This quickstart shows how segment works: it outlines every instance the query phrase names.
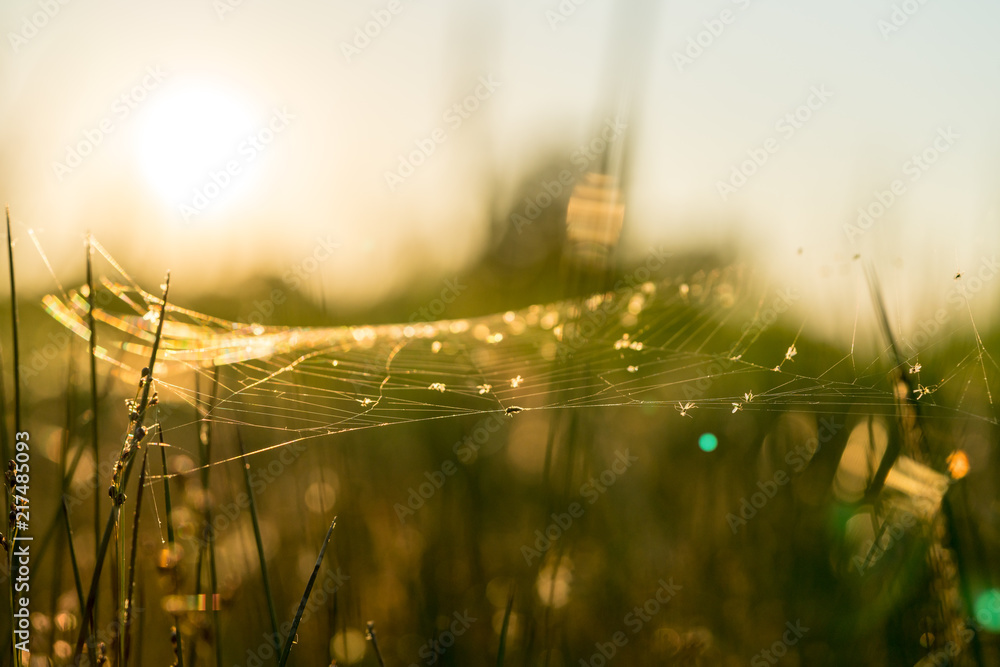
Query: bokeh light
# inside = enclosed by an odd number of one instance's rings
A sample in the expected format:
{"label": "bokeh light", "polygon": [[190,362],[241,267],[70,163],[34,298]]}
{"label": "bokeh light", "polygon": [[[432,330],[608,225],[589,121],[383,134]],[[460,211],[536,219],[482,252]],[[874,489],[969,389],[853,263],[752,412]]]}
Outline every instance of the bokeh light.
{"label": "bokeh light", "polygon": [[983,627],[992,632],[1000,632],[1000,589],[993,588],[985,591],[976,598],[974,605],[974,611],[976,619]]}
{"label": "bokeh light", "polygon": [[698,445],[700,449],[705,452],[711,452],[715,451],[718,445],[718,438],[713,433],[707,432],[699,436]]}

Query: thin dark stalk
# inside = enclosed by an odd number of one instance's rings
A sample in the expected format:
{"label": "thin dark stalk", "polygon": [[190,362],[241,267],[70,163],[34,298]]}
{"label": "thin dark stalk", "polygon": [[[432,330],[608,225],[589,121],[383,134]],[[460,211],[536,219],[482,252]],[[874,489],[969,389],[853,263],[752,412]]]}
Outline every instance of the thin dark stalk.
{"label": "thin dark stalk", "polygon": [[3,364],[2,346],[0,346],[0,427],[0,461],[4,462],[9,461],[12,455],[10,444],[8,431],[7,412],[4,365]]}
{"label": "thin dark stalk", "polygon": [[[72,421],[74,410],[74,384],[73,344],[67,345],[67,374],[65,398],[65,426],[60,441],[59,457],[58,464],[60,497],[64,499],[67,488],[66,467],[67,456],[71,438]],[[53,561],[53,571],[50,602],[51,616],[54,620],[58,611],[58,599],[62,587],[63,563],[56,557]],[[50,646],[56,641],[56,623],[50,626],[48,641]],[[52,524],[56,526],[59,522],[57,518]],[[61,540],[57,540],[58,551]],[[70,545],[72,555],[72,545]]]}
{"label": "thin dark stalk", "polygon": [[504,661],[506,646],[507,635],[509,626],[509,621],[511,616],[514,599],[514,586],[512,585],[509,593],[503,621],[499,639],[499,646],[497,660],[497,667],[502,667]]}
{"label": "thin dark stalk", "polygon": [[11,299],[12,323],[13,376],[15,433],[21,432],[21,403],[20,380],[19,345],[19,320],[17,304],[17,295],[15,281],[15,276],[9,207],[6,207],[6,226],[8,246],[9,274]]}
{"label": "thin dark stalk", "polygon": [[[146,627],[146,615],[145,611],[146,607],[145,580],[140,584],[137,597],[139,604],[137,608],[140,612],[138,619],[137,639],[136,643],[139,648],[139,656],[138,660],[140,665],[142,660],[141,649],[144,644],[145,631]],[[126,661],[128,654],[126,653]]]}
{"label": "thin dark stalk", "polygon": [[[37,563],[43,562],[53,538],[60,534],[60,526],[58,522],[51,522],[46,529],[44,534],[38,542]],[[72,480],[83,454],[88,448],[87,444],[83,444],[76,449],[68,468],[64,466],[60,467],[66,471],[61,477],[65,480]],[[65,483],[62,487],[62,493],[65,497],[69,487]],[[99,531],[95,536],[95,543],[100,533]]]}
{"label": "thin dark stalk", "polygon": [[284,667],[288,659],[297,631],[298,626],[305,609],[310,593],[322,563],[325,552],[331,539],[334,528],[336,524],[336,517],[330,525],[317,559],[316,563],[308,581],[288,635],[285,641],[285,645],[278,662],[278,667]]}
{"label": "thin dark stalk", "polygon": [[[116,621],[110,628],[111,632],[110,653],[115,656],[115,663],[121,666],[123,659],[123,645],[121,641],[121,635],[122,623],[125,605],[124,600],[124,590],[126,550],[124,546],[125,532],[122,527],[121,512],[119,512],[119,519],[116,523],[115,527],[113,555],[111,559],[110,588],[112,603],[112,618]],[[95,624],[99,617],[95,611]]]}
{"label": "thin dark stalk", "polygon": [[[158,441],[160,448],[164,479],[164,492],[168,547],[168,556],[174,572],[176,573],[174,528],[172,516],[172,505],[169,484],[168,472],[163,438],[162,429],[157,418],[157,425]],[[174,616],[174,630],[176,641],[175,650],[178,667],[183,667],[184,663],[183,656],[183,649],[179,618]]]}
{"label": "thin dark stalk", "polygon": [[98,558],[85,605],[81,608],[82,614],[82,621],[77,643],[74,654],[80,656],[85,642],[92,648],[92,642],[87,642],[88,636],[88,629],[95,626],[93,613],[99,585],[100,574],[103,568],[103,564],[118,516],[118,506],[116,503],[109,514],[101,542],[98,551]]}
{"label": "thin dark stalk", "polygon": [[209,559],[210,579],[211,596],[210,601],[212,612],[214,643],[216,658],[216,667],[222,667],[221,615],[220,615],[215,553],[214,542],[214,533],[210,533]]}
{"label": "thin dark stalk", "polygon": [[70,523],[68,507],[64,500],[62,507],[64,520],[68,541],[68,545],[76,590],[80,609],[83,609],[85,604],[81,579],[73,539],[72,529]]}
{"label": "thin dark stalk", "polygon": [[[85,603],[81,578],[73,540],[73,536],[69,516],[69,509],[64,496],[62,505],[65,528],[66,528],[68,548],[73,572],[79,607],[81,611],[85,608]],[[96,655],[93,649],[93,646],[88,644],[88,653],[92,665],[96,665]]]}
{"label": "thin dark stalk", "polygon": [[[52,539],[58,534],[59,525],[53,521],[48,527],[45,533],[42,537],[39,543],[37,555],[38,561],[41,562],[46,555]],[[71,480],[85,447],[79,447],[64,476],[64,479]],[[68,490],[64,485],[63,492],[64,499],[67,494]]]}
{"label": "thin dark stalk", "polygon": [[[21,406],[20,383],[19,342],[18,330],[19,326],[15,277],[9,207],[6,207],[6,225],[8,248],[10,291],[12,319],[13,363],[14,415],[15,433],[21,432]],[[12,664],[22,665],[21,654],[15,649],[16,641],[13,634],[15,625],[12,621],[11,626],[11,650]],[[10,609],[10,619],[14,617],[15,579],[12,575],[8,581]],[[8,571],[13,573],[13,549],[11,549],[8,560]],[[11,499],[7,493],[8,507],[11,507]],[[13,545],[14,534],[9,537]]]}
{"label": "thin dark stalk", "polygon": [[[214,542],[212,534],[212,520],[211,507],[207,504],[209,485],[209,464],[211,459],[212,429],[207,417],[214,408],[214,402],[217,395],[219,377],[217,366],[214,374],[212,394],[208,398],[204,398],[200,389],[199,375],[195,375],[195,402],[198,430],[200,470],[204,506],[203,517],[202,539],[199,546],[195,572],[195,597],[202,595],[202,580],[206,554],[209,560],[209,571],[211,567],[211,561],[214,557]],[[197,638],[189,649],[189,662],[196,665]],[[213,611],[213,627],[217,624]],[[211,570],[209,576],[211,587]]]}
{"label": "thin dark stalk", "polygon": [[[210,443],[210,435],[208,425],[204,420],[210,408],[207,401],[203,396],[200,386],[200,375],[196,374],[194,378],[195,382],[195,394],[196,424],[198,429],[200,474],[203,494],[203,502],[207,503],[208,487],[207,453]],[[211,526],[208,516],[207,504],[203,514],[202,538],[199,542],[195,571],[195,584],[194,595],[196,599],[202,594],[202,576],[207,544],[210,538],[209,533]],[[196,635],[189,648],[189,661],[192,665],[196,664],[198,639]]]}
{"label": "thin dark stalk", "polygon": [[[128,452],[123,448],[124,470],[120,470],[121,476],[113,480],[112,491],[116,494],[108,519],[98,552],[93,575],[74,654],[78,660],[87,639],[88,619],[92,616],[104,561],[111,536],[116,526],[124,499],[124,490],[127,486],[135,458],[134,451]],[[125,441],[130,442],[137,448],[145,435],[145,430],[143,424],[149,401],[157,353],[161,339],[169,290],[169,272],[165,282],[161,308],[150,356],[149,365],[144,375],[142,393],[136,409],[134,418],[130,419],[131,437]]]}
{"label": "thin dark stalk", "polygon": [[133,605],[132,601],[136,574],[135,570],[137,550],[137,542],[143,495],[146,480],[148,447],[143,454],[133,521],[130,559],[128,573],[127,590],[124,605],[124,614],[122,631],[124,634],[123,665],[127,667],[129,658],[131,633],[130,629],[133,618]]}
{"label": "thin dark stalk", "polygon": [[[222,667],[221,615],[218,606],[218,595],[215,546],[215,537],[213,524],[212,507],[206,502],[209,495],[209,477],[214,429],[209,422],[206,432],[206,441],[204,451],[204,467],[202,471],[204,498],[206,499],[205,512],[208,540],[210,585],[213,626],[213,641],[216,657],[216,667]],[[217,400],[219,381],[219,366],[215,367],[211,398],[208,406],[209,412],[213,411]]]}
{"label": "thin dark stalk", "polygon": [[172,549],[174,546],[174,531],[171,510],[172,505],[169,484],[168,472],[162,431],[162,427],[158,423],[157,427],[158,439],[164,478],[164,495],[168,545]]}
{"label": "thin dark stalk", "polygon": [[[95,289],[92,268],[92,258],[93,252],[90,235],[88,232],[86,244],[86,273],[88,289],[88,305],[87,318],[89,333],[90,398],[91,426],[91,447],[95,468],[93,487],[94,503],[94,522],[95,538],[99,533],[100,499],[99,487],[100,481],[97,474],[99,458],[98,401],[96,359],[96,326],[94,317],[95,301]],[[95,548],[98,543],[95,539]]]}
{"label": "thin dark stalk", "polygon": [[379,648],[376,634],[374,621],[367,621],[367,632],[366,636],[369,641],[371,641],[376,657],[380,667],[385,667],[385,663]]}
{"label": "thin dark stalk", "polygon": [[[58,532],[59,527],[57,523],[51,523],[39,543],[38,550],[38,559],[40,563],[43,560],[52,539]],[[65,478],[71,480],[75,475],[76,470],[84,452],[89,448],[84,444],[77,448],[72,460],[65,474]],[[95,535],[95,543],[96,537],[100,532]],[[108,385],[111,385],[109,379]],[[107,388],[104,393],[107,394]]]}
{"label": "thin dark stalk", "polygon": [[246,453],[239,430],[237,430],[237,439],[240,450],[241,460],[249,501],[252,522],[260,566],[263,585],[273,632],[273,641],[276,653],[281,650],[281,642],[274,600],[270,584],[255,498],[250,478],[249,465],[246,460]]}
{"label": "thin dark stalk", "polygon": [[[203,558],[205,551],[204,546],[199,546],[198,556],[196,565],[195,576],[195,588],[194,593],[195,599],[202,594],[202,581]],[[197,634],[193,637],[189,648],[188,659],[189,663],[193,665],[197,664],[197,647],[199,639]]]}

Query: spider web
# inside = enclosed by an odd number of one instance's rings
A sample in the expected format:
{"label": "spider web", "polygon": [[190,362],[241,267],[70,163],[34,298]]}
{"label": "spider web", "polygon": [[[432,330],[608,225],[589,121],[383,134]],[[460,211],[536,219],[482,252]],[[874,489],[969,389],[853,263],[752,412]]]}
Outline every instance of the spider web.
{"label": "spider web", "polygon": [[[268,326],[227,321],[168,303],[154,378],[159,389],[194,407],[200,396],[190,375],[200,375],[202,392],[213,381],[215,398],[205,417],[214,422],[267,431],[269,443],[252,454],[344,432],[426,420],[499,413],[515,418],[520,412],[626,406],[669,406],[675,409],[668,418],[684,418],[695,410],[718,411],[720,419],[740,411],[807,408],[817,413],[891,414],[897,407],[881,349],[865,360],[859,359],[854,339],[847,351],[798,350],[803,323],[783,314],[800,296],[792,289],[774,289],[744,267],[732,266],[675,278],[638,282],[627,276],[606,293],[479,317],[410,324],[327,327]],[[141,288],[96,241],[92,246],[108,263],[96,289],[94,318],[99,324],[97,354],[130,381],[148,360],[163,301]],[[976,346],[935,385],[916,384],[926,416],[955,414],[996,423],[996,417],[963,407],[973,381],[983,382],[993,408],[987,368],[997,369],[976,330]],[[43,298],[48,313],[83,338],[89,340],[87,286]],[[833,361],[810,373],[817,364],[802,361],[811,354]],[[939,391],[945,384],[959,388],[944,401]],[[185,427],[164,420],[165,431]]]}

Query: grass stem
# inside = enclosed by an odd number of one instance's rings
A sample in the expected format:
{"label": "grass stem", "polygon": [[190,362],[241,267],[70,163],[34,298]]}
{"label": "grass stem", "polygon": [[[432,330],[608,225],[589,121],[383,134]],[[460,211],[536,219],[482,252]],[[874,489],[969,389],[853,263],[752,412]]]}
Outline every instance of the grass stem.
{"label": "grass stem", "polygon": [[275,605],[268,573],[255,497],[252,487],[250,476],[249,464],[246,460],[246,453],[240,432],[237,429],[237,439],[240,450],[242,466],[249,499],[250,510],[256,545],[260,566],[263,585],[273,632],[273,641],[276,653],[281,650],[281,642]]}
{"label": "grass stem", "polygon": [[133,594],[136,575],[136,560],[138,535],[143,495],[146,480],[148,448],[144,451],[137,492],[136,503],[133,520],[131,547],[126,593],[124,603],[124,613],[122,627],[124,635],[123,659],[122,666],[127,667],[130,654],[131,625],[133,621]]}
{"label": "grass stem", "polygon": [[170,278],[168,273],[165,281],[161,307],[150,355],[149,366],[144,370],[141,395],[135,410],[130,416],[130,432],[123,447],[122,455],[112,481],[111,492],[115,497],[97,554],[97,558],[74,654],[79,659],[88,636],[88,620],[92,617],[104,562],[111,536],[117,525],[124,497],[124,492],[133,467],[135,449],[139,446],[145,435],[144,421],[150,397],[156,358],[160,343],[165,319]]}
{"label": "grass stem", "polygon": [[305,609],[312,588],[322,563],[323,557],[331,539],[334,528],[336,524],[336,517],[330,525],[313,570],[308,581],[288,635],[285,641],[285,644],[278,662],[278,667],[284,667],[287,662],[293,643],[294,645],[298,626]]}

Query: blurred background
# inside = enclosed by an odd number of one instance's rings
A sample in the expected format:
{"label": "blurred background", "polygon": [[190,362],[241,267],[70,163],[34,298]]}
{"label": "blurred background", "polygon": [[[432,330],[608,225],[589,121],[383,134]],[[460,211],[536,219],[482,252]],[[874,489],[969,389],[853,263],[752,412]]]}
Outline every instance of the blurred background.
{"label": "blurred background", "polygon": [[[38,567],[37,664],[67,664],[81,618],[54,489],[68,493],[83,584],[89,583],[99,527],[111,505],[106,490],[142,364],[118,345],[148,343],[151,299],[102,300],[98,340],[113,361],[99,364],[98,411],[91,410],[87,344],[51,317],[85,331],[84,242],[89,230],[121,267],[98,258],[97,275],[122,279],[120,267],[152,293],[171,269],[171,302],[235,322],[225,333],[279,336],[273,355],[220,365],[218,392],[210,355],[157,369],[180,552],[165,547],[163,480],[148,485],[140,530],[139,607],[135,664],[171,664],[170,625],[180,627],[188,664],[240,664],[274,664],[256,549],[238,463],[216,464],[207,483],[193,467],[238,455],[237,427],[251,452],[306,432],[314,411],[363,426],[400,336],[417,338],[398,364],[424,383],[416,402],[396,404],[389,428],[349,430],[253,456],[252,472],[270,476],[259,496],[263,542],[282,619],[293,614],[332,514],[341,517],[309,613],[294,656],[321,664],[379,664],[363,623],[376,619],[386,664],[495,664],[509,592],[513,590],[507,665],[665,664],[684,665],[1000,665],[996,431],[1000,214],[997,197],[1000,45],[993,39],[1000,9],[986,2],[853,1],[826,6],[757,0],[673,3],[566,0],[520,3],[377,0],[352,4],[203,0],[170,4],[20,0],[0,6],[7,50],[0,62],[0,188],[10,209],[21,313],[23,417],[42,447],[35,494],[49,546]],[[243,398],[235,387],[293,360],[301,347],[287,328],[392,323],[416,325],[411,332],[336,329],[351,341],[322,357],[325,367]],[[581,335],[595,301],[570,301],[548,320],[540,304],[612,289],[615,314]],[[208,599],[207,546],[196,537],[214,518],[228,517],[218,532],[219,594]],[[884,453],[901,441],[906,459],[881,494],[866,493]],[[587,512],[548,549],[536,534],[582,497]],[[620,480],[591,505],[581,485],[609,470]],[[12,396],[9,326],[3,325],[6,403]],[[98,626],[113,624],[113,595],[105,591],[98,604]],[[474,451],[469,442],[496,413],[502,425]],[[425,499],[416,490],[440,473],[454,480]],[[455,319],[435,341],[420,325]],[[766,508],[742,504],[775,487]],[[920,409],[907,408],[899,393],[921,396]],[[619,469],[625,448],[637,457],[634,468]]]}
{"label": "blurred background", "polygon": [[[608,120],[620,115],[625,150],[620,167],[628,216],[621,243],[626,256],[637,257],[652,244],[679,252],[724,246],[780,277],[796,270],[794,252],[805,249],[809,270],[796,277],[815,285],[859,251],[893,269],[893,304],[905,324],[940,282],[932,278],[974,268],[998,241],[1000,214],[996,194],[1000,96],[990,83],[1000,67],[1000,47],[990,37],[1000,11],[990,3],[967,0],[951,3],[846,2],[827,6],[748,0],[679,3],[576,1],[531,3],[367,2],[348,5],[299,1],[279,6],[248,0],[197,0],[162,6],[121,2],[8,2],[0,10],[7,46],[0,68],[5,94],[0,102],[0,177],[17,227],[36,229],[55,264],[81,267],[80,240],[89,229],[118,257],[158,255],[155,270],[142,260],[132,271],[158,281],[161,267],[198,267],[198,285],[178,288],[202,293],[250,276],[285,275],[321,246],[340,249],[301,283],[341,308],[358,309],[421,281],[435,282],[471,264],[498,244],[560,166],[578,180],[599,153]],[[25,287],[52,286],[41,269],[24,278]],[[830,289],[823,305],[853,300],[838,289]],[[899,192],[879,210],[879,198],[896,180]],[[869,226],[849,230],[874,203]]]}

